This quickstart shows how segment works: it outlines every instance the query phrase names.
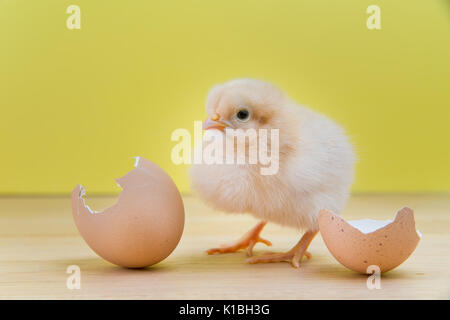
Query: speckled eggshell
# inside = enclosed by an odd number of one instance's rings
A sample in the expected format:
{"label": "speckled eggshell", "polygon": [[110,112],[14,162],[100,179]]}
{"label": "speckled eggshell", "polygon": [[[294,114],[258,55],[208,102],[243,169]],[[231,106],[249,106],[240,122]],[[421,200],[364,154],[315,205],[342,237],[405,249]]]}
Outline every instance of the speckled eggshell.
{"label": "speckled eggshell", "polygon": [[80,234],[92,250],[107,261],[123,267],[138,268],[149,266],[164,260],[176,247],[181,237],[184,227],[184,207],[179,191],[170,177],[157,165],[143,158],[138,158],[134,169],[121,178],[116,180],[123,190],[115,204],[102,212],[96,212],[90,209],[84,202],[84,189],[80,184],[72,191],[72,205],[73,217]]}
{"label": "speckled eggshell", "polygon": [[327,247],[331,253],[341,264],[350,269],[363,274],[372,273],[367,271],[368,266],[375,265],[379,267],[382,273],[393,269],[401,264],[413,253],[419,242],[420,238],[416,230],[413,211],[409,208],[405,207],[398,212],[394,221],[375,231],[368,233],[364,233],[350,224],[339,216],[327,210],[320,210],[318,219],[320,232]]}

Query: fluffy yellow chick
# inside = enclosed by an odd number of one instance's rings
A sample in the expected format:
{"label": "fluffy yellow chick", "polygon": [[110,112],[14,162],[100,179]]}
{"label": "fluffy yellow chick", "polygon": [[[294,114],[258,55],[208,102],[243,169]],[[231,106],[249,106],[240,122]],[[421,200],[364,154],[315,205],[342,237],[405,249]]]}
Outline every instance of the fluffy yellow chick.
{"label": "fluffy yellow chick", "polygon": [[[354,152],[344,131],[340,126],[325,116],[297,104],[290,99],[273,85],[262,81],[249,79],[240,79],[231,81],[213,88],[209,94],[206,104],[207,119],[204,123],[204,130],[233,128],[237,129],[279,129],[279,167],[277,173],[272,175],[262,175],[260,168],[263,164],[195,164],[190,167],[191,185],[200,197],[215,208],[230,213],[249,213],[262,221],[235,243],[208,250],[208,254],[234,252],[244,248],[251,257],[254,245],[259,242],[271,245],[269,241],[261,238],[259,234],[268,221],[305,231],[299,242],[290,251],[283,253],[272,253],[249,258],[248,263],[290,261],[294,267],[298,267],[303,256],[310,257],[307,248],[318,231],[317,215],[320,209],[327,209],[337,213],[342,210],[347,200],[354,173]],[[247,141],[247,147],[253,142]]]}

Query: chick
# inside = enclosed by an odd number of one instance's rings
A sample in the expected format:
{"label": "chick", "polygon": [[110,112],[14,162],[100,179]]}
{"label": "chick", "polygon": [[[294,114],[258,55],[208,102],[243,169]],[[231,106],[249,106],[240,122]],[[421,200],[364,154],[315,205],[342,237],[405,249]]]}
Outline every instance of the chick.
{"label": "chick", "polygon": [[[303,256],[310,257],[307,248],[318,231],[317,217],[319,210],[326,209],[339,213],[343,208],[349,195],[349,189],[353,181],[355,156],[351,145],[343,129],[337,124],[325,116],[297,104],[273,85],[259,80],[239,79],[214,87],[209,93],[206,104],[206,112],[208,117],[203,126],[204,130],[218,129],[224,131],[228,128],[235,129],[279,129],[279,168],[275,175],[262,175],[260,170],[261,164],[195,164],[190,167],[191,186],[205,202],[217,209],[230,213],[248,213],[262,221],[236,242],[208,250],[208,254],[233,252],[244,249],[250,257],[247,261],[253,263],[289,261],[294,267],[298,267]],[[273,253],[251,257],[253,248],[258,241],[270,246],[271,242],[259,236],[267,222],[271,222],[305,231],[299,242],[289,251],[282,253]]]}

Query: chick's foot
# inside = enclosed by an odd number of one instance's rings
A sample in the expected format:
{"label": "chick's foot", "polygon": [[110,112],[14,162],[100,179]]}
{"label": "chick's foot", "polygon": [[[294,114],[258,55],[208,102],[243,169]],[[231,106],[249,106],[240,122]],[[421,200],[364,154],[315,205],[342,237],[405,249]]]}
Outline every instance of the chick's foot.
{"label": "chick's foot", "polygon": [[317,231],[307,231],[303,236],[297,244],[292,249],[287,252],[283,253],[271,253],[256,257],[253,257],[247,260],[248,263],[253,264],[260,263],[283,262],[291,262],[292,266],[296,268],[299,268],[301,260],[304,256],[311,259],[311,254],[307,250],[309,245],[317,233]]}
{"label": "chick's foot", "polygon": [[207,250],[207,254],[211,255],[217,253],[228,253],[237,252],[238,250],[245,249],[248,256],[252,256],[253,252],[253,247],[259,242],[266,244],[267,246],[271,246],[272,244],[269,240],[264,239],[259,236],[262,230],[267,223],[267,222],[263,221],[258,224],[253,228],[245,234],[237,241],[233,243],[225,245],[221,245],[220,247]]}

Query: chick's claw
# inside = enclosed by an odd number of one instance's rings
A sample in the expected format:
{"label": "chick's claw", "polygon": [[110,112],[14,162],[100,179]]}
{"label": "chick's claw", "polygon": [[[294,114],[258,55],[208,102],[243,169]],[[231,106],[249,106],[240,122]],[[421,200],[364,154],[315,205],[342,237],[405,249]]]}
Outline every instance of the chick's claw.
{"label": "chick's claw", "polygon": [[291,251],[283,253],[269,253],[261,256],[249,258],[247,262],[251,264],[263,263],[284,262],[290,262],[294,268],[299,268],[301,260],[304,255],[307,259],[311,259],[311,255],[307,250],[303,253],[298,254],[294,252]]}
{"label": "chick's claw", "polygon": [[231,253],[236,252],[245,248],[247,256],[252,256],[253,254],[253,247],[254,247],[256,243],[260,242],[266,244],[267,246],[271,246],[272,244],[271,242],[267,240],[262,238],[259,238],[255,240],[245,241],[239,241],[235,243],[228,245],[223,245],[217,248],[212,248],[206,251],[208,255],[211,255],[217,253],[221,254],[224,253]]}
{"label": "chick's claw", "polygon": [[260,263],[283,262],[291,262],[292,266],[298,269],[303,256],[307,257],[308,259],[311,258],[311,254],[307,250],[309,245],[317,233],[317,231],[307,231],[296,245],[292,249],[285,253],[271,253],[256,257],[253,257],[247,260],[248,263],[253,264]]}
{"label": "chick's claw", "polygon": [[267,246],[271,246],[272,244],[271,242],[259,236],[260,233],[266,224],[266,222],[261,222],[248,232],[240,239],[234,243],[227,245],[223,245],[217,248],[213,248],[206,251],[209,256],[216,253],[231,253],[236,252],[245,248],[247,256],[252,256],[253,252],[253,247],[259,242],[266,244]]}

